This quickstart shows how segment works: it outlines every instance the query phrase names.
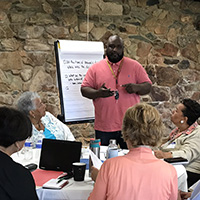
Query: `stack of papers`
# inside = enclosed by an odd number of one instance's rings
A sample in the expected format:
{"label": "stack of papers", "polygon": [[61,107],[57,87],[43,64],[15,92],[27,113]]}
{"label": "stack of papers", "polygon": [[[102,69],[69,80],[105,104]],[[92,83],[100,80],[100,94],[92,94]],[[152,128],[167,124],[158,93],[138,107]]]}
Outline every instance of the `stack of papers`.
{"label": "stack of papers", "polygon": [[102,165],[102,161],[89,149],[89,154],[90,154],[93,165],[95,167],[98,169],[100,169],[101,165]]}

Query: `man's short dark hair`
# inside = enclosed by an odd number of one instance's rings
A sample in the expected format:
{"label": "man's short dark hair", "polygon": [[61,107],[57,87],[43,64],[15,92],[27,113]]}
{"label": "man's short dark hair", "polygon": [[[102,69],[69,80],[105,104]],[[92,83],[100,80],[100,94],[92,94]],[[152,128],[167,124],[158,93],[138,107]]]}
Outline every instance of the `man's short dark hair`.
{"label": "man's short dark hair", "polygon": [[6,147],[7,147],[18,141],[22,141],[27,139],[27,138],[32,136],[32,125],[30,119],[25,114],[20,111],[16,110],[12,108],[4,107],[0,107],[0,145]]}
{"label": "man's short dark hair", "polygon": [[185,107],[186,108],[182,110],[184,116],[188,118],[187,123],[188,125],[192,125],[200,116],[200,104],[194,100],[190,99],[183,99],[181,102]]}

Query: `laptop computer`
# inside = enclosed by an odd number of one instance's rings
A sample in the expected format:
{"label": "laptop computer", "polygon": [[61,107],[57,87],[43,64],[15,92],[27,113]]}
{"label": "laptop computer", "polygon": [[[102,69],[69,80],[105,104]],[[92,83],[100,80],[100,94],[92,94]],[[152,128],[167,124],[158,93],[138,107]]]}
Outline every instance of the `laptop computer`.
{"label": "laptop computer", "polygon": [[72,171],[72,163],[76,162],[80,162],[80,160],[82,144],[81,142],[71,141],[60,140],[48,139],[43,139],[41,153],[39,165],[39,168],[42,169],[46,170],[63,171],[69,173],[73,172]]}

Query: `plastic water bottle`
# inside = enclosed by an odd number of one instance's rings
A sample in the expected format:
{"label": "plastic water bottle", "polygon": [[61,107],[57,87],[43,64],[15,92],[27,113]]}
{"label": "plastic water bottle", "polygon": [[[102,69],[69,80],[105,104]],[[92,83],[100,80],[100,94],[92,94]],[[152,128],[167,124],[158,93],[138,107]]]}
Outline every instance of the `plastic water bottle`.
{"label": "plastic water bottle", "polygon": [[43,130],[40,130],[39,134],[38,132],[37,143],[42,143],[42,141],[44,137]]}
{"label": "plastic water bottle", "polygon": [[35,153],[34,157],[37,162],[40,158],[40,156],[42,145],[43,135],[43,131],[40,131],[38,134],[37,141],[35,145],[35,149],[34,152],[35,150],[34,154]]}
{"label": "plastic water bottle", "polygon": [[[97,140],[91,139],[90,142],[90,149],[100,160],[100,139],[95,139]],[[91,156],[89,156],[89,176],[91,176],[91,166],[93,166],[91,158]]]}
{"label": "plastic water bottle", "polygon": [[34,152],[35,150],[34,154],[35,153],[34,157],[36,161],[39,161],[41,152],[42,145],[42,141],[40,140],[36,143],[35,148]]}
{"label": "plastic water bottle", "polygon": [[30,139],[29,138],[25,141],[24,150],[24,159],[27,160],[31,160],[33,158],[32,143]]}
{"label": "plastic water bottle", "polygon": [[115,157],[119,156],[118,155],[118,147],[116,143],[116,140],[114,139],[110,139],[109,143],[110,141],[107,151],[107,157],[106,155],[107,159]]}

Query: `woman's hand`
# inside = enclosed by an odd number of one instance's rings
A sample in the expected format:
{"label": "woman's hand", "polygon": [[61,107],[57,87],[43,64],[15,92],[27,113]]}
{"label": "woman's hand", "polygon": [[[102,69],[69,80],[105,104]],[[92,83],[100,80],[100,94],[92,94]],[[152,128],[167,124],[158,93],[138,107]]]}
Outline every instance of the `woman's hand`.
{"label": "woman's hand", "polygon": [[190,197],[191,197],[192,192],[187,192],[179,191],[178,194],[178,200],[185,200],[189,198]]}
{"label": "woman's hand", "polygon": [[93,181],[97,181],[96,180],[99,170],[93,166],[91,168],[91,177]]}
{"label": "woman's hand", "polygon": [[164,152],[160,150],[154,150],[154,154],[157,158],[161,159],[166,158],[172,158],[172,153],[170,152]]}
{"label": "woman's hand", "polygon": [[181,193],[180,195],[181,191],[179,189],[178,192],[178,196],[177,200],[182,200],[181,197]]}

